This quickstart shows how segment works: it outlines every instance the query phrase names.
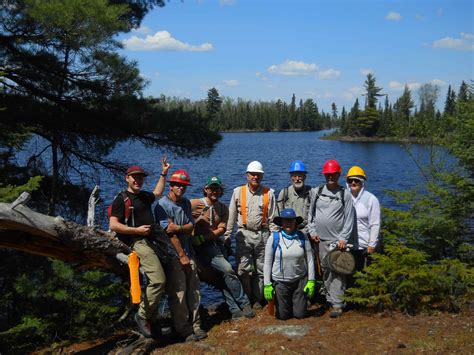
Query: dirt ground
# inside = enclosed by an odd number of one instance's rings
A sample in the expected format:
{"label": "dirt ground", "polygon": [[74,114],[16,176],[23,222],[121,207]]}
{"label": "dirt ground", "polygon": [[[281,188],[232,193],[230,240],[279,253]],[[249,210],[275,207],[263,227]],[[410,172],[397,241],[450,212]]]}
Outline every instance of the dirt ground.
{"label": "dirt ground", "polygon": [[244,354],[248,353],[257,354],[296,353],[319,354],[388,354],[409,353],[474,354],[473,310],[465,311],[459,314],[442,313],[430,316],[426,315],[409,316],[398,313],[373,314],[354,310],[345,312],[339,319],[331,319],[327,313],[321,315],[317,307],[312,307],[308,319],[280,321],[269,315],[266,308],[257,312],[256,318],[233,321],[223,320],[216,312],[205,319],[204,328],[208,329],[209,338],[193,343],[173,343],[168,337],[162,337],[155,342],[141,338],[131,345],[129,336],[122,334],[110,339],[78,344],[61,349],[59,353],[94,354],[127,354],[131,353],[140,354],[144,353],[159,354]]}

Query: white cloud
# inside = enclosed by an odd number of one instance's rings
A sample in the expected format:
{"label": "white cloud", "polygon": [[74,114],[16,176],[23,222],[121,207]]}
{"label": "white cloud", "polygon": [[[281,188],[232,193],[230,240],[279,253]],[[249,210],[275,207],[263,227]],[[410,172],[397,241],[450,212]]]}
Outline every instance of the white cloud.
{"label": "white cloud", "polygon": [[123,41],[124,46],[129,50],[136,51],[181,51],[200,52],[213,50],[213,45],[210,43],[205,43],[198,45],[191,45],[173,38],[168,31],[160,31],[152,35],[148,35],[144,38],[140,38],[136,36],[132,36],[132,37]]}
{"label": "white cloud", "polygon": [[232,87],[234,87],[240,85],[240,82],[237,80],[231,79],[233,80],[224,80],[225,85]]}
{"label": "white cloud", "polygon": [[391,11],[385,17],[386,20],[395,21],[400,21],[402,17],[401,17],[400,13]]}
{"label": "white cloud", "polygon": [[145,26],[140,26],[140,27],[136,29],[132,29],[131,33],[148,34],[152,32],[152,31],[149,27]]}
{"label": "white cloud", "polygon": [[431,82],[431,84],[439,86],[443,86],[446,85],[446,82],[443,81],[439,79],[433,79]]}
{"label": "white cloud", "polygon": [[362,68],[361,70],[360,68],[360,73],[365,76],[367,76],[369,74],[374,74],[374,70],[369,68]]}
{"label": "white cloud", "polygon": [[355,98],[356,97],[360,96],[365,92],[364,88],[357,86],[355,86],[347,90],[342,93],[342,97],[347,100],[351,100]]}
{"label": "white cloud", "polygon": [[330,69],[318,71],[318,77],[321,79],[325,80],[334,79],[340,77],[341,73],[339,70],[337,70],[330,68]]}
{"label": "white cloud", "polygon": [[268,80],[268,78],[264,76],[261,72],[256,72],[256,74],[255,74],[257,78],[259,78],[264,81]]}
{"label": "white cloud", "polygon": [[460,32],[460,38],[445,37],[439,40],[435,40],[432,44],[433,48],[443,48],[456,50],[463,51],[474,51],[474,34],[470,33]]}
{"label": "white cloud", "polygon": [[220,0],[219,2],[221,6],[231,6],[235,4],[235,0]]}
{"label": "white cloud", "polygon": [[420,88],[421,87],[421,83],[415,82],[411,82],[403,83],[396,81],[390,81],[389,83],[389,87],[393,90],[397,91],[401,91],[404,90],[405,84],[407,85],[410,90],[415,90]]}
{"label": "white cloud", "polygon": [[272,74],[290,76],[309,75],[316,72],[318,68],[318,65],[311,63],[305,63],[302,61],[287,60],[280,64],[272,65],[266,70]]}

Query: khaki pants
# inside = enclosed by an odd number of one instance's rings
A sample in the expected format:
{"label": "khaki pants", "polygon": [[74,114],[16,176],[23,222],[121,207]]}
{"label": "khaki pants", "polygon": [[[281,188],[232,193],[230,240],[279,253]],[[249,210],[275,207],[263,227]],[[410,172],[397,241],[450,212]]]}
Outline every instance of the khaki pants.
{"label": "khaki pants", "polygon": [[239,278],[240,278],[245,292],[252,303],[258,302],[263,303],[263,270],[265,251],[265,245],[269,235],[269,231],[261,231],[255,232],[243,229],[238,229],[236,236],[237,268]]}
{"label": "khaki pants", "polygon": [[329,246],[334,241],[320,241],[319,246],[319,254],[321,262],[321,266],[323,277],[324,285],[327,293],[326,298],[327,302],[331,304],[334,307],[340,307],[342,308],[346,305],[343,299],[345,292],[347,281],[346,275],[339,274],[332,271],[330,269],[325,258],[329,251]]}
{"label": "khaki pants", "polygon": [[160,261],[153,247],[148,241],[147,239],[143,238],[134,242],[133,249],[138,254],[140,261],[140,265],[146,275],[148,283],[147,283],[145,291],[142,296],[138,311],[138,315],[142,318],[147,320],[151,320],[165,289],[165,281],[166,279],[164,271]]}
{"label": "khaki pants", "polygon": [[168,296],[168,300],[172,319],[175,330],[180,336],[185,337],[191,334],[200,327],[199,307],[200,303],[200,282],[198,277],[196,264],[194,259],[190,258],[190,266],[184,270],[179,260],[174,258],[166,264],[167,283],[166,290]]}

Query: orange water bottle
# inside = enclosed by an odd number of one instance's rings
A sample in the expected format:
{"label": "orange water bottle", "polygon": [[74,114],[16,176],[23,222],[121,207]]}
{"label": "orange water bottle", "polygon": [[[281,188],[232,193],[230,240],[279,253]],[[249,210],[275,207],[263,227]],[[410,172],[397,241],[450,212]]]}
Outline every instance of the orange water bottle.
{"label": "orange water bottle", "polygon": [[133,304],[140,304],[141,292],[139,276],[139,260],[138,256],[136,252],[131,252],[128,257],[128,263],[130,275],[130,289],[132,301]]}

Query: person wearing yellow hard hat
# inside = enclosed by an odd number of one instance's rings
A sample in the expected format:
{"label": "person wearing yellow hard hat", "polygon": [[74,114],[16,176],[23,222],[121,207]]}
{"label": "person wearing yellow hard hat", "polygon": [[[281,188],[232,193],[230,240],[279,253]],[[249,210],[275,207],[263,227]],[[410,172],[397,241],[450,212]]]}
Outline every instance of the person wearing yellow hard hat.
{"label": "person wearing yellow hard hat", "polygon": [[346,178],[347,188],[350,189],[357,218],[358,246],[358,250],[352,250],[356,261],[356,269],[360,271],[370,260],[369,255],[374,253],[379,243],[380,221],[380,205],[378,199],[371,193],[365,189],[365,185],[367,178],[365,171],[360,166],[354,166],[349,169]]}

